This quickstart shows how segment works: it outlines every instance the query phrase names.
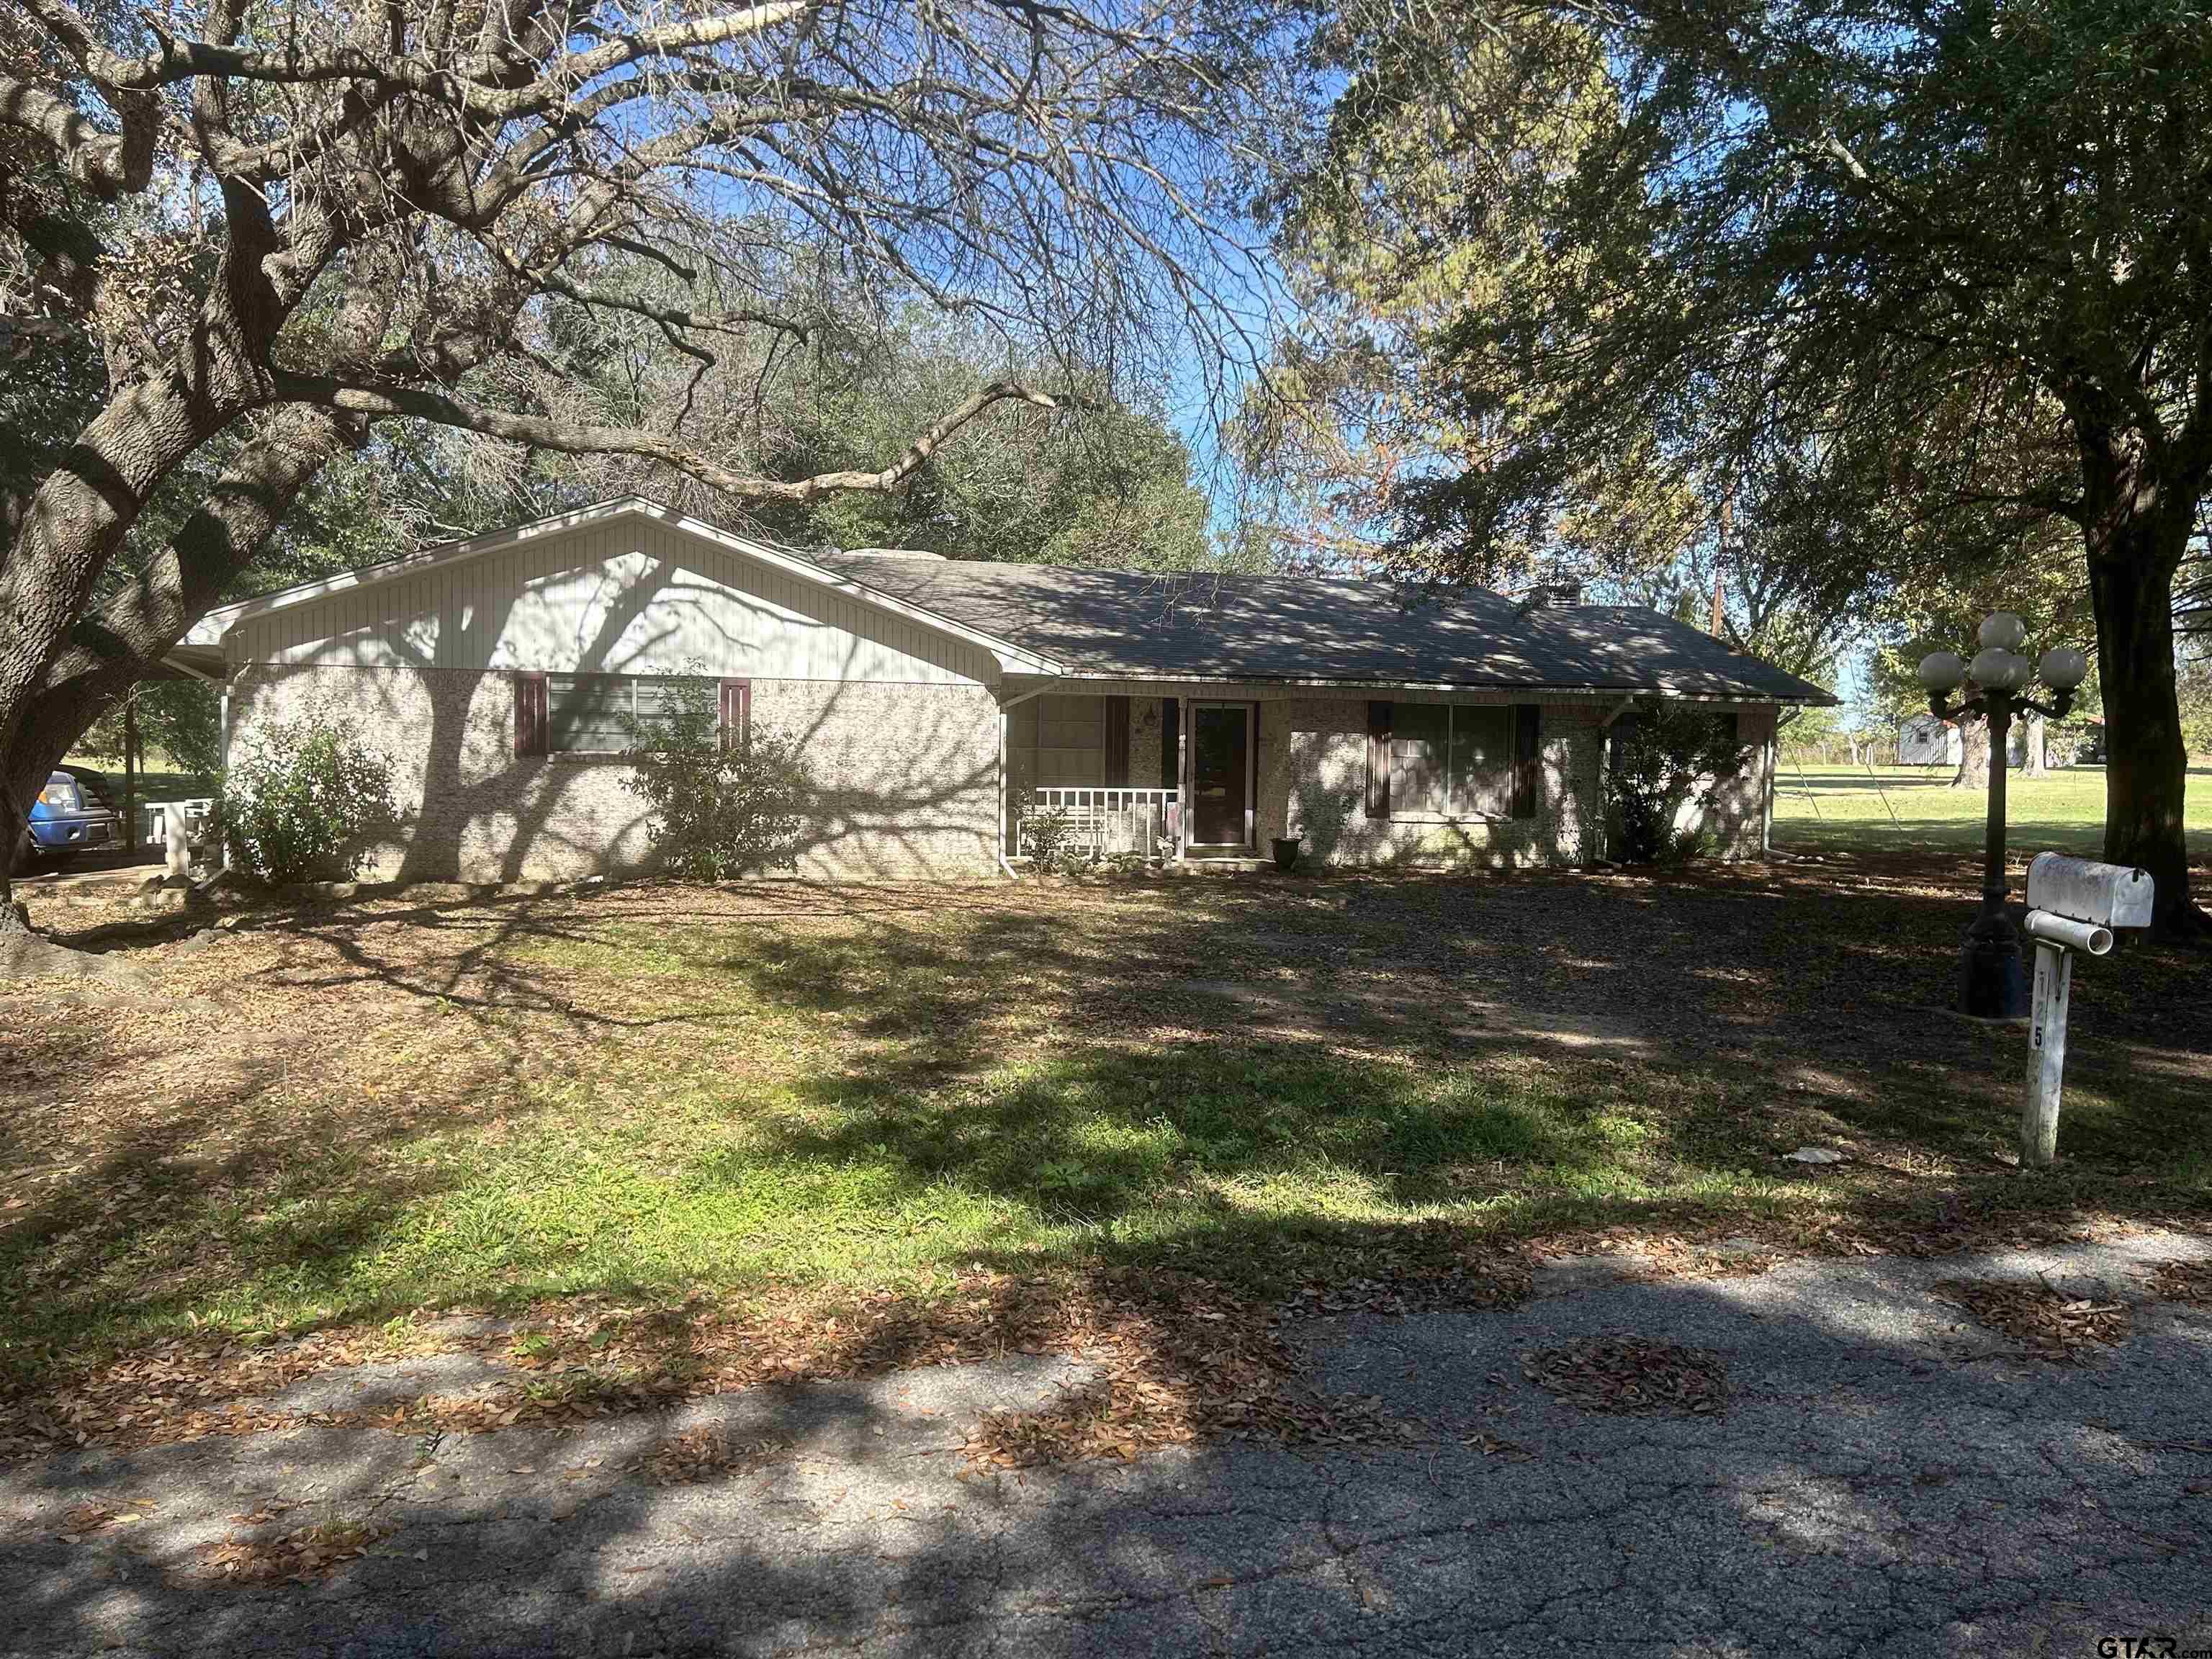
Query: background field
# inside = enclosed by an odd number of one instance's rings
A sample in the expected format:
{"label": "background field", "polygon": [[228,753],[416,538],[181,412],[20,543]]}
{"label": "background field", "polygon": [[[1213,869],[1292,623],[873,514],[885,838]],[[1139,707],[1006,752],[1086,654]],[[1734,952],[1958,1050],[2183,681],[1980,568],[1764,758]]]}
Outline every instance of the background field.
{"label": "background field", "polygon": [[[1980,848],[1986,805],[1983,790],[1950,788],[1950,767],[1799,768],[1784,759],[1778,775],[1773,841],[1782,848],[1831,852],[1900,852],[1925,848],[1964,854]],[[2106,780],[2101,767],[2057,769],[2040,781],[2010,774],[2008,783],[2008,848],[2019,862],[2036,851],[2051,849],[2094,855],[2101,850]],[[2197,767],[2190,775],[2186,816],[2193,854],[2212,856],[2212,769]]]}

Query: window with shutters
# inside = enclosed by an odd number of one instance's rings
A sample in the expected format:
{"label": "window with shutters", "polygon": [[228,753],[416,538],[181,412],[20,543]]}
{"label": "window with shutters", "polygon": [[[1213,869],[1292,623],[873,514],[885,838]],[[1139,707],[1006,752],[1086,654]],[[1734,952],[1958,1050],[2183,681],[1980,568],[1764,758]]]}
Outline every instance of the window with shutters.
{"label": "window with shutters", "polygon": [[1390,711],[1389,808],[1393,817],[1469,818],[1512,816],[1515,775],[1515,709],[1509,706],[1474,707],[1400,702]]}
{"label": "window with shutters", "polygon": [[678,699],[688,684],[709,709],[719,708],[722,724],[729,720],[731,700],[718,682],[676,677],[598,674],[545,675],[545,752],[559,754],[618,754],[651,742],[651,734],[676,710]]}
{"label": "window with shutters", "polygon": [[1048,695],[1032,697],[1008,710],[1007,744],[1010,776],[1014,787],[1099,787],[1107,781],[1107,700],[1104,696]]}

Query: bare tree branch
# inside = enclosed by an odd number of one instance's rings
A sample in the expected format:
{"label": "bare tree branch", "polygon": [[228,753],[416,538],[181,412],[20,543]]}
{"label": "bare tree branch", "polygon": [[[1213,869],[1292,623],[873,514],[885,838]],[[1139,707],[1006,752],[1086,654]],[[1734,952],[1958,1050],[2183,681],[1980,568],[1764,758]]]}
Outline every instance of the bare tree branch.
{"label": "bare tree branch", "polygon": [[278,374],[277,389],[283,398],[358,415],[427,420],[505,441],[572,454],[605,453],[637,455],[668,465],[739,501],[806,501],[835,492],[890,493],[902,487],[954,433],[994,404],[1011,400],[1053,411],[1077,406],[1082,399],[1054,395],[1014,381],[988,384],[933,422],[890,465],[877,471],[837,470],[793,481],[737,474],[680,441],[639,428],[576,424],[480,407],[453,396],[417,387],[350,385],[332,379]]}

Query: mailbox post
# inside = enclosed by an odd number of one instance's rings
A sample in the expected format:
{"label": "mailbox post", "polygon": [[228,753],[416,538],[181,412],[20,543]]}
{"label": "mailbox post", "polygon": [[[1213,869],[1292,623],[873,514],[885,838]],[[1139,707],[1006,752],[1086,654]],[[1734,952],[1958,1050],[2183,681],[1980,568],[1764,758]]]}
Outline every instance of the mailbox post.
{"label": "mailbox post", "polygon": [[2028,910],[2023,930],[2035,948],[2027,1090],[2020,1135],[2022,1167],[2047,1167],[2054,1158],[2066,1042],[2072,960],[2076,951],[2102,957],[2112,948],[2114,927],[2148,927],[2153,918],[2154,890],[2151,878],[2142,871],[2044,852],[2030,862],[2027,887]]}

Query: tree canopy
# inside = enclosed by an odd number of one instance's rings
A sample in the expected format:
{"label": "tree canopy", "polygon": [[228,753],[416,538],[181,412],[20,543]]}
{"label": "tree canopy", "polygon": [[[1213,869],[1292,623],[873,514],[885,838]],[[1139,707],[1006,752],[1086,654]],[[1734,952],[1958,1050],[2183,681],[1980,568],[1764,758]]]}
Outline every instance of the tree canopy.
{"label": "tree canopy", "polygon": [[1436,136],[1459,190],[1437,204],[1449,245],[1476,248],[1487,280],[1458,283],[1437,317],[1419,319],[1420,400],[1447,417],[1436,465],[1400,469],[1388,498],[1400,542],[1475,569],[1543,540],[1583,541],[1572,516],[1593,499],[1724,499],[1783,489],[1807,513],[1779,520],[1812,532],[1784,567],[1833,592],[1881,592],[1921,572],[2011,568],[2055,526],[2074,538],[2093,602],[2110,735],[2106,856],[2148,867],[2160,885],[2161,926],[2194,926],[2181,815],[2185,773],[2177,710],[2172,595],[2212,476],[2212,231],[2201,206],[2212,166],[2212,25],[2195,5],[2096,0],[1897,9],[1879,0],[1498,8],[1450,0],[1419,18],[1358,8],[1313,38],[1317,58],[1334,67],[1322,118],[1297,155],[1286,226],[1363,190],[1378,127]]}

